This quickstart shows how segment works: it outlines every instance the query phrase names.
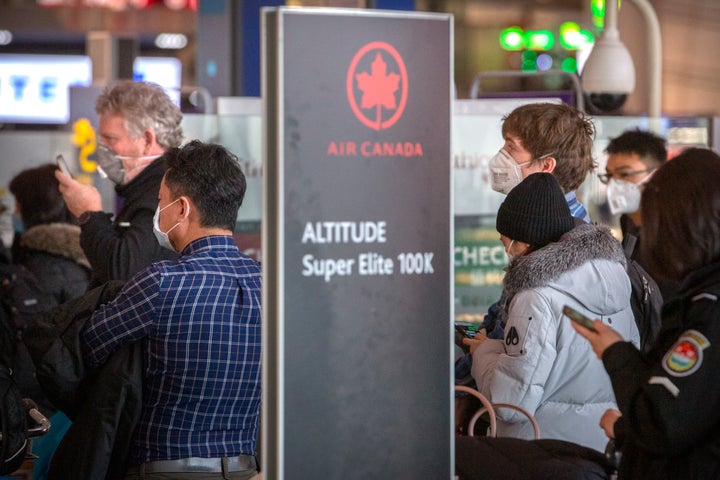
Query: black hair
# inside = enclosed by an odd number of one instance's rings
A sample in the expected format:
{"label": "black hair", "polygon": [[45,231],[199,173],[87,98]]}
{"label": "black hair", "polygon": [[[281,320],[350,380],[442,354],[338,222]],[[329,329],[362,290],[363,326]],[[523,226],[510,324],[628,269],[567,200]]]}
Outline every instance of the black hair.
{"label": "black hair", "polygon": [[720,156],[711,150],[703,148],[689,148],[657,170],[644,189],[641,202],[642,224],[641,249],[651,275],[678,282],[694,270],[720,260]]}
{"label": "black hair", "polygon": [[166,185],[175,198],[184,195],[190,198],[198,209],[201,227],[220,227],[234,231],[238,212],[246,192],[246,180],[236,156],[220,145],[194,140],[184,146],[168,150],[165,155],[167,168],[164,179]]}
{"label": "black hair", "polygon": [[53,223],[72,223],[74,218],[67,208],[59,189],[59,183],[55,177],[55,171],[59,168],[55,165],[49,163],[33,168],[23,170],[12,179],[9,185],[9,189],[21,207],[21,215],[24,226],[27,230],[35,225]]}
{"label": "black hair", "polygon": [[635,129],[626,131],[611,140],[604,151],[609,154],[637,154],[643,162],[653,167],[659,166],[666,161],[668,156],[665,139],[651,132],[638,129]]}

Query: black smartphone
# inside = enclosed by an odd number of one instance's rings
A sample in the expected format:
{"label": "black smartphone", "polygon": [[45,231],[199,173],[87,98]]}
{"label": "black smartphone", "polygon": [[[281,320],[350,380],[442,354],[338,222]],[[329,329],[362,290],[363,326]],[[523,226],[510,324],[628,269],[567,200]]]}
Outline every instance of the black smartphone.
{"label": "black smartphone", "polygon": [[474,338],[477,332],[476,331],[476,327],[472,327],[468,325],[459,323],[455,323],[455,328],[456,332],[457,332],[468,338]]}
{"label": "black smartphone", "polygon": [[65,160],[64,159],[63,155],[59,154],[56,157],[56,162],[58,167],[59,167],[62,172],[71,177],[72,177],[72,174]]}
{"label": "black smartphone", "polygon": [[592,331],[597,332],[597,331],[594,327],[592,320],[580,312],[567,305],[563,306],[563,313],[567,316],[573,321]]}

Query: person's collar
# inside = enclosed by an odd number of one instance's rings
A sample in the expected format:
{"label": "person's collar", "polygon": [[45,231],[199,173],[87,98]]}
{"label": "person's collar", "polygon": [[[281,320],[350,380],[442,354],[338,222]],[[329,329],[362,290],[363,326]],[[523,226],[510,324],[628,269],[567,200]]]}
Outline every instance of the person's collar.
{"label": "person's collar", "polygon": [[228,232],[227,234],[210,234],[196,237],[187,242],[181,251],[181,255],[191,255],[202,249],[214,247],[223,247],[234,246],[236,245],[232,234]]}
{"label": "person's collar", "polygon": [[163,155],[161,154],[150,155],[141,157],[135,159],[131,162],[131,166],[125,170],[125,183],[129,183],[139,175],[143,170],[154,162],[158,158]]}
{"label": "person's collar", "polygon": [[136,185],[140,185],[157,175],[161,178],[165,170],[164,157],[161,155],[144,167],[134,178],[127,182],[120,185],[116,185],[115,189],[118,194],[122,195],[126,190],[133,189]]}

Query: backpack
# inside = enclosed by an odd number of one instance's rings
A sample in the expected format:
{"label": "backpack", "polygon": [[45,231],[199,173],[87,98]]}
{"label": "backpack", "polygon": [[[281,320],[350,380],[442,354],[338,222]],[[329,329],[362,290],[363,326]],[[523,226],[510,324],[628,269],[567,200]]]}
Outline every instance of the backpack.
{"label": "backpack", "polygon": [[57,303],[54,297],[43,292],[39,282],[34,274],[21,265],[0,264],[0,416],[2,436],[0,440],[0,475],[9,474],[18,469],[24,460],[28,445],[27,426],[27,411],[22,396],[36,381],[34,377],[34,367],[22,339],[23,330],[32,322],[35,316],[54,307]]}
{"label": "backpack", "polygon": [[45,292],[41,284],[33,273],[22,265],[10,264],[0,264],[0,302],[9,313],[11,322],[20,333],[39,315],[50,310],[59,304],[57,299],[52,295]]}
{"label": "backpack", "polygon": [[27,432],[27,421],[25,409],[21,396],[19,388],[15,382],[13,374],[12,364],[14,357],[16,339],[14,329],[10,322],[8,311],[4,308],[0,308],[0,369],[0,434],[0,475],[10,474],[19,468],[24,460],[28,445]]}
{"label": "backpack", "polygon": [[625,234],[622,243],[627,262],[627,273],[630,279],[632,289],[631,296],[631,306],[640,336],[640,350],[645,353],[651,348],[661,328],[661,311],[663,303],[663,298],[657,283],[641,265],[632,257],[638,238],[631,234]]}

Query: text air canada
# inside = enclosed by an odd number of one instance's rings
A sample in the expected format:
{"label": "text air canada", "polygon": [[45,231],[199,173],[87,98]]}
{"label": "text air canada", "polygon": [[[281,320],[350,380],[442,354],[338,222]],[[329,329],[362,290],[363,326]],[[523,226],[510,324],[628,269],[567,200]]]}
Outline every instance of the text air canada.
{"label": "text air canada", "polygon": [[376,157],[423,157],[423,148],[421,143],[417,142],[378,142],[366,141],[358,143],[353,141],[339,142],[331,141],[326,151],[328,156],[353,156]]}

